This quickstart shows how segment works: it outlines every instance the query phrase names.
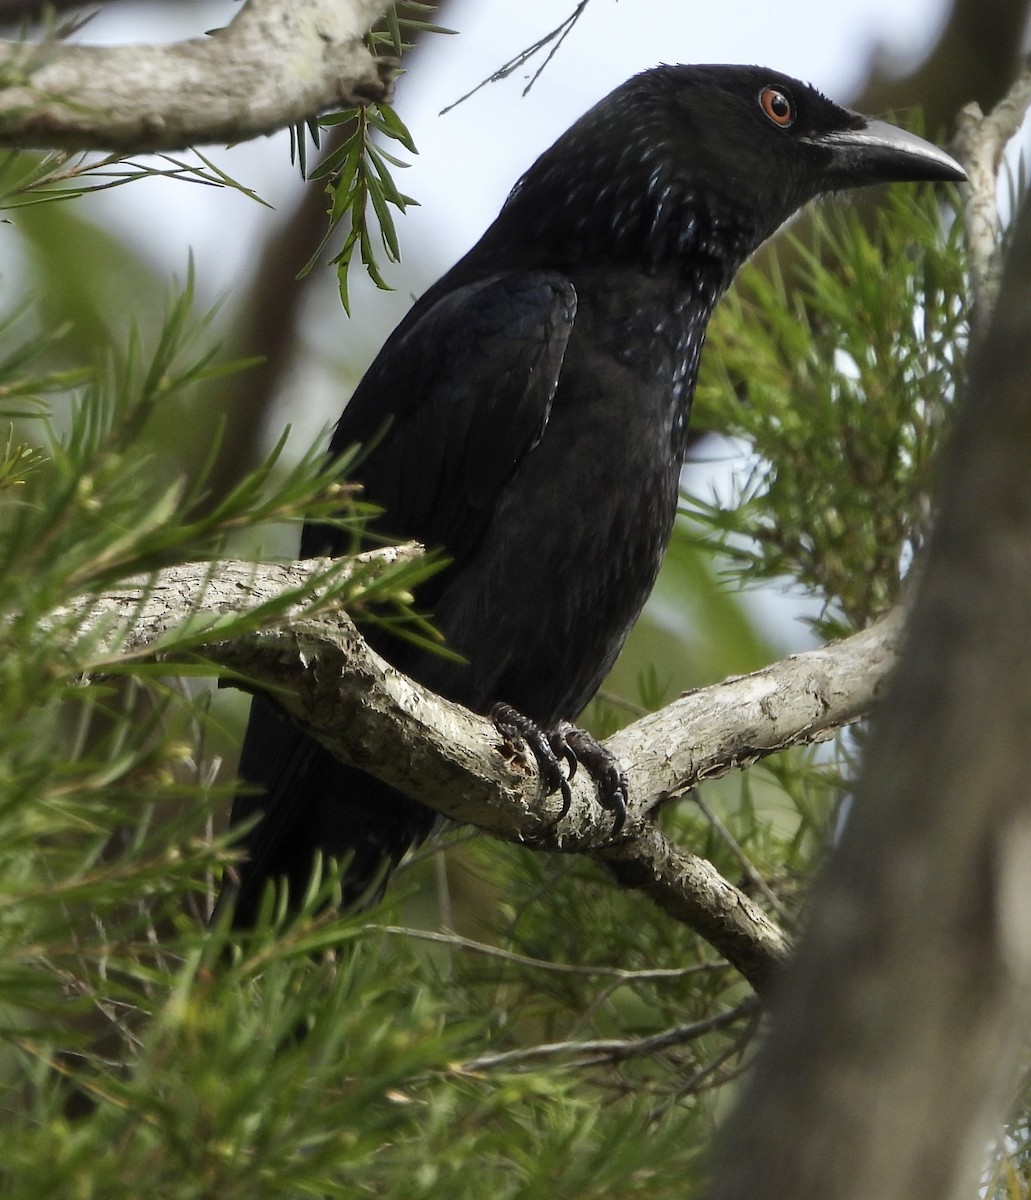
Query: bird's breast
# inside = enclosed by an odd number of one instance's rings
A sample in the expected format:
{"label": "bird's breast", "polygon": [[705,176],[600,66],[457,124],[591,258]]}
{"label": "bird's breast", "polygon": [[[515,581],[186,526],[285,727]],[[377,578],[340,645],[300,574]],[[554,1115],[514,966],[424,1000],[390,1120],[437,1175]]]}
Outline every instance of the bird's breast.
{"label": "bird's breast", "polygon": [[522,462],[503,491],[478,554],[460,570],[442,596],[435,618],[452,645],[473,659],[468,668],[434,668],[448,676],[436,685],[462,702],[481,709],[503,699],[542,723],[573,716],[585,705],[608,672],[655,583],[675,517],[684,438],[703,333],[702,325],[678,312],[675,306],[622,305],[615,314],[593,312],[580,301],[547,425],[538,444]]}

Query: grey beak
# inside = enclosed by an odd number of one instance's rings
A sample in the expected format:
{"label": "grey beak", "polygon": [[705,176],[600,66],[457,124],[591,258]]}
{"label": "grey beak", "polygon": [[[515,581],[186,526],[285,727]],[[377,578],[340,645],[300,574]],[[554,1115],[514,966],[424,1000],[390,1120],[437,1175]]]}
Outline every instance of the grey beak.
{"label": "grey beak", "polygon": [[935,145],[909,132],[885,122],[861,117],[865,124],[860,128],[816,134],[806,140],[832,152],[831,172],[842,171],[852,186],[861,180],[869,183],[899,181],[963,181],[968,177],[959,163]]}

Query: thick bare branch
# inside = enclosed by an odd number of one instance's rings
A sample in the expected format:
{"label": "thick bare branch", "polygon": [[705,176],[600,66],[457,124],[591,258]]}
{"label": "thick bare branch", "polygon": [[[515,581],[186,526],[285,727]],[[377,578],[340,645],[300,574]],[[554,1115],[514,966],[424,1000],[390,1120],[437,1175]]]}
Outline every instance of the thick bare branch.
{"label": "thick bare branch", "polygon": [[391,88],[391,62],[373,58],[362,39],[386,5],[385,0],[248,0],[230,24],[208,35],[165,46],[134,45],[111,47],[55,43],[44,47],[0,41],[0,146],[62,149],[173,150],[196,144],[236,142],[275,131],[327,109],[386,98]]}
{"label": "thick bare branch", "polygon": [[[315,588],[289,619],[227,641],[218,641],[217,629],[209,634],[204,656],[260,686],[279,690],[281,705],[343,760],[367,770],[460,821],[477,824],[501,836],[529,842],[557,837],[561,849],[588,851],[609,843],[608,819],[599,817],[590,780],[573,779],[571,810],[553,834],[548,810],[560,806],[557,797],[542,803],[535,763],[497,753],[498,735],[490,721],[437,696],[397,672],[369,648],[346,615],[311,616],[318,593]],[[902,612],[895,612],[853,637],[691,693],[624,729],[606,743],[632,773],[629,819],[639,821],[669,797],[788,746],[822,740],[869,712],[897,655],[902,629]],[[289,589],[304,589],[306,580],[343,579],[354,569],[333,560],[313,559],[295,563],[261,564],[232,561],[176,567],[90,604],[90,624],[118,616],[131,625],[123,634],[111,635],[82,666],[85,672],[102,672],[110,662],[146,653],[190,618],[194,630],[207,619],[253,610]],[[352,560],[357,568],[376,561],[387,565],[415,552],[411,546],[371,552]],[[488,795],[501,787],[504,801],[492,816]],[[175,651],[158,654],[175,662]]]}
{"label": "thick bare branch", "polygon": [[790,946],[783,932],[748,896],[728,882],[707,860],[679,849],[652,824],[644,822],[634,830],[634,835],[601,849],[592,855],[607,865],[612,875],[624,887],[641,891],[663,911],[701,935],[741,972],[759,993],[765,992],[789,954]]}
{"label": "thick bare branch", "polygon": [[614,736],[608,743],[613,752],[631,766],[635,776],[648,781],[646,794],[635,791],[634,800],[644,812],[667,797],[790,746],[824,740],[869,712],[884,689],[886,678],[898,655],[904,624],[904,610],[896,609],[865,630],[845,640],[790,657],[767,668],[689,693],[665,708],[641,719]]}
{"label": "thick bare branch", "polygon": [[[593,783],[581,773],[572,781],[572,803],[566,817],[556,824],[558,798],[545,796],[533,759],[510,753],[489,721],[431,693],[395,671],[368,647],[347,617],[312,616],[318,595],[306,596],[306,580],[323,580],[330,567],[338,580],[349,568],[324,559],[298,563],[259,565],[235,562],[180,566],[90,605],[89,623],[120,619],[121,628],[101,642],[82,669],[97,672],[126,657],[150,653],[189,617],[192,629],[208,627],[225,615],[254,609],[288,589],[301,590],[291,618],[205,647],[204,656],[256,685],[275,690],[283,707],[340,758],[366,770],[460,822],[473,824],[509,841],[597,857],[624,885],[641,889],[668,913],[701,933],[759,989],[787,954],[786,938],[752,900],[722,878],[708,862],[675,848],[648,820],[648,814],[670,796],[787,746],[820,740],[869,711],[896,656],[903,618],[897,612],[852,638],[693,693],[622,731],[608,743],[628,769],[631,781],[629,817],[623,836],[611,840],[611,817],[598,807]],[[359,556],[362,566],[413,552],[410,547]],[[183,658],[166,639],[158,656],[172,663]]]}

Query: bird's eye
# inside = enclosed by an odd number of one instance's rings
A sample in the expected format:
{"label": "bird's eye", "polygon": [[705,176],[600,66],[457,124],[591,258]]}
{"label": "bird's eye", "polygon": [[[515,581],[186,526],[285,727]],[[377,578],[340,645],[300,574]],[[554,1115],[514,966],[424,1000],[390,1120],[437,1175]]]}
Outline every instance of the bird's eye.
{"label": "bird's eye", "polygon": [[760,92],[758,98],[760,106],[767,117],[777,125],[783,128],[789,127],[795,119],[795,108],[790,96],[787,92],[780,88],[772,86],[764,86]]}

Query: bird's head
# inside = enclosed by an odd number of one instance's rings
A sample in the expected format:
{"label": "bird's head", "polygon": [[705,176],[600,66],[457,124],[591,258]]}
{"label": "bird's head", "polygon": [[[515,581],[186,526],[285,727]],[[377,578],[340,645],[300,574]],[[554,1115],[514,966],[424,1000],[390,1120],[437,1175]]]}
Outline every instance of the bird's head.
{"label": "bird's head", "polygon": [[693,259],[712,253],[733,269],[800,207],[822,193],[879,182],[965,179],[961,166],[939,148],[909,132],[840,107],[811,87],[776,71],[752,66],[660,66],[631,78],[584,115],[533,165],[514,190],[502,215],[560,246],[560,240],[589,241],[599,251],[641,258],[654,265],[688,253]]}

